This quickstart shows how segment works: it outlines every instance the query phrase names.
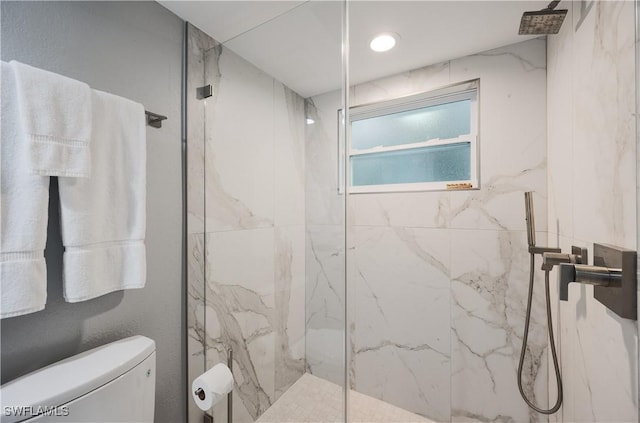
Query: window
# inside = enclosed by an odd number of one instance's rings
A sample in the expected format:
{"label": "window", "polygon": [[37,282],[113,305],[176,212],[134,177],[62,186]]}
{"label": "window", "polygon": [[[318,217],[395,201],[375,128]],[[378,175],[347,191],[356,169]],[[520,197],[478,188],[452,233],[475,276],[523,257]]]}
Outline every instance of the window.
{"label": "window", "polygon": [[350,193],[459,189],[478,188],[477,159],[478,118],[478,95],[479,81],[475,80],[420,94],[364,106],[353,107],[350,111],[351,135],[348,158],[350,166]]}

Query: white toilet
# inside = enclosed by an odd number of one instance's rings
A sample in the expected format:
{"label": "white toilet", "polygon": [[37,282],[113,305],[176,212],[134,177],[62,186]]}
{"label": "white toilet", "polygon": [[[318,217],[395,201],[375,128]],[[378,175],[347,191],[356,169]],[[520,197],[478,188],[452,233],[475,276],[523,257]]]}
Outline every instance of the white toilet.
{"label": "white toilet", "polygon": [[85,352],[48,366],[0,386],[1,422],[86,422],[152,422],[154,418],[155,380],[155,342],[143,336],[133,336]]}

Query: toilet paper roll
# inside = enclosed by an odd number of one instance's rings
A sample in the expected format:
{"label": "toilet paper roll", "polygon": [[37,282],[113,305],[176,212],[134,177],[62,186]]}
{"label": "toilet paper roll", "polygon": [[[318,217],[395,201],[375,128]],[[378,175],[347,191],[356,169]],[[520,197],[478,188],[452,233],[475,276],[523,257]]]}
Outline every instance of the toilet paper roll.
{"label": "toilet paper roll", "polygon": [[232,391],[234,384],[233,375],[229,368],[224,363],[219,363],[212,368],[195,379],[192,384],[192,395],[195,402],[201,410],[206,411],[210,409],[224,398],[228,393]]}

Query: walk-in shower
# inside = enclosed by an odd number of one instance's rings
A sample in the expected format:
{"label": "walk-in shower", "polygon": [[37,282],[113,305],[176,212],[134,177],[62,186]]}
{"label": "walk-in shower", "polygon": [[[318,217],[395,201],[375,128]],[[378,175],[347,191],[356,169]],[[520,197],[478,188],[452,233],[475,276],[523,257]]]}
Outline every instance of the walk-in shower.
{"label": "walk-in shower", "polygon": [[[549,184],[575,180],[558,167],[568,151],[583,154],[581,143],[557,149],[546,137],[563,140],[571,133],[563,125],[572,118],[562,105],[573,86],[564,80],[571,59],[558,46],[570,43],[565,37],[585,37],[629,8],[615,2],[597,2],[589,11],[576,4],[554,2],[535,16],[554,15],[553,28],[544,25],[545,34],[563,27],[553,42],[531,29],[518,36],[518,19],[525,10],[538,10],[546,4],[538,1],[515,2],[314,2],[275,2],[268,17],[254,8],[260,2],[230,2],[221,4],[264,17],[263,21],[238,33],[224,33],[224,9],[190,17],[187,68],[189,259],[188,307],[190,379],[225,359],[227,345],[234,350],[233,418],[238,422],[329,421],[375,422],[542,421],[557,409],[575,411],[576,368],[569,363],[563,343],[571,342],[570,322],[577,295],[558,307],[553,276],[558,264],[581,261],[586,254],[570,245],[584,245],[567,235],[566,195],[580,195],[579,189],[550,192]],[[384,53],[370,50],[371,39],[381,33],[393,33],[397,45]],[[216,421],[227,421],[226,405],[210,410]],[[570,93],[585,105],[592,91]],[[189,420],[196,422],[202,415],[192,407]],[[198,95],[198,89],[210,85],[210,96]],[[474,33],[462,40],[446,34]],[[486,36],[490,25],[500,43]],[[562,337],[554,337],[555,326],[562,326]],[[349,43],[342,56],[347,29]]]}

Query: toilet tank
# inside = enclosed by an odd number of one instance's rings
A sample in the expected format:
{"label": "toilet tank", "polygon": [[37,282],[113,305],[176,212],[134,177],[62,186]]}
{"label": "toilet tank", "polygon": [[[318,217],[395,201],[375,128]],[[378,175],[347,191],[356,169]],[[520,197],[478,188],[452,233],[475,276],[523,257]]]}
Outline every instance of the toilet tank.
{"label": "toilet tank", "polygon": [[85,352],[48,366],[0,386],[1,423],[17,422],[101,422],[152,422],[154,418],[155,378],[155,342],[143,336],[132,336]]}

